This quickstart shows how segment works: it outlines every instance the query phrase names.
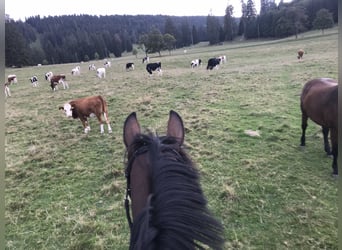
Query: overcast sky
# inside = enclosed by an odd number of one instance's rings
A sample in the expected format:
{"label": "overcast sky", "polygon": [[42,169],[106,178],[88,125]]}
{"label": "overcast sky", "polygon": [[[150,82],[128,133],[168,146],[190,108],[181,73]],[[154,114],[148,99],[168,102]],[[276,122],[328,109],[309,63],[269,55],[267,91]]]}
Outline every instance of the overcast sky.
{"label": "overcast sky", "polygon": [[[78,14],[101,15],[125,15],[123,14],[132,15],[144,14],[149,15],[159,15],[192,16],[206,16],[209,14],[216,16],[224,16],[226,7],[230,4],[234,6],[234,11],[233,16],[237,17],[241,17],[241,0],[166,0],[132,0],[128,1],[108,0],[47,0],[31,0],[27,1],[23,0],[5,0],[5,14],[9,14],[11,19],[25,21],[25,18],[32,16],[40,15],[40,17]],[[257,12],[260,10],[260,0],[255,0]],[[244,0],[245,4],[248,0]],[[280,0],[276,0],[277,4]],[[285,2],[291,1],[290,0],[286,0]]]}

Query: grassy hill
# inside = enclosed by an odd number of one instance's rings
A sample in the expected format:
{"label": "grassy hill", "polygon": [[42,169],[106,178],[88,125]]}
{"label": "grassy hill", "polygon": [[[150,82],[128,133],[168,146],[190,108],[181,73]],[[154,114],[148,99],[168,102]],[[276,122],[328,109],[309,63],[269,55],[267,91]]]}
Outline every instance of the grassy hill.
{"label": "grassy hill", "polygon": [[[69,64],[22,68],[7,68],[5,74],[17,74],[18,83],[10,86],[12,95],[5,100],[6,128],[6,167],[5,171],[6,229],[6,249],[128,249],[129,231],[123,204],[126,181],[124,175],[124,145],[122,139],[123,121],[132,112],[136,110],[141,126],[161,134],[165,132],[169,109],[177,111],[182,117],[186,128],[185,143],[192,158],[201,172],[201,183],[208,200],[209,207],[225,226],[226,249],[337,249],[337,181],[331,177],[331,159],[325,155],[320,127],[310,121],[307,131],[307,145],[305,149],[300,148],[301,116],[298,97],[305,82],[316,77],[338,78],[338,29],[332,29],[323,36],[319,32],[304,34],[297,39],[291,38],[273,41],[236,42],[219,46],[200,46],[174,51],[170,55],[164,51],[161,58],[151,54],[151,62],[162,61],[163,75],[149,76],[141,59],[130,55],[113,59],[105,79],[98,79],[93,71],[88,71],[88,63],[81,64],[81,76],[73,76],[69,73],[77,64]],[[113,133],[101,135],[99,126],[95,118],[90,120],[91,132],[85,135],[80,120],[67,119],[57,107],[74,98],[100,94],[107,100]],[[70,89],[53,92],[43,76],[48,71],[66,74]],[[225,54],[229,60],[217,70],[206,71],[207,58]],[[190,60],[200,57],[204,63],[201,68],[190,69]],[[37,74],[40,87],[33,88],[28,78]],[[297,61],[297,51],[300,47],[306,51],[303,61]],[[135,71],[126,72],[125,67],[126,62],[135,62]],[[245,130],[259,131],[261,137],[252,137],[245,134]],[[103,66],[103,61],[94,61],[97,67]]]}

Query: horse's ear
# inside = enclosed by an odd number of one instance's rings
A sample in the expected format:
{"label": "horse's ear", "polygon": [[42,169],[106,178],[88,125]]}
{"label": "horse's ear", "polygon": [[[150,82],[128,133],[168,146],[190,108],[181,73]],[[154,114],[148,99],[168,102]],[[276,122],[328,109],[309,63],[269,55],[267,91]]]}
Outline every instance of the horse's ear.
{"label": "horse's ear", "polygon": [[125,124],[124,122],[123,138],[126,148],[132,143],[136,135],[140,134],[141,133],[140,126],[137,119],[136,114],[137,113],[133,112],[126,118]]}
{"label": "horse's ear", "polygon": [[181,145],[182,145],[184,141],[184,127],[182,119],[176,111],[171,110],[169,114],[169,118],[167,130],[167,136],[170,136],[176,138],[180,146]]}

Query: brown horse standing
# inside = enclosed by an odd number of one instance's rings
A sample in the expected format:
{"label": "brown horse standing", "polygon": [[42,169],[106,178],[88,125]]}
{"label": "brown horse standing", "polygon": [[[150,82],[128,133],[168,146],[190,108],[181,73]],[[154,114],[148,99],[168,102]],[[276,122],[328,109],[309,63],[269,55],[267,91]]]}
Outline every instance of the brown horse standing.
{"label": "brown horse standing", "polygon": [[[338,175],[337,157],[338,155],[338,85],[336,80],[328,78],[318,78],[309,81],[304,85],[300,100],[300,106],[302,113],[302,127],[301,146],[305,146],[305,131],[307,127],[307,120],[310,119],[322,127],[322,131],[324,139],[324,147],[325,151],[328,155],[332,154],[333,158],[332,169],[333,167],[333,175]],[[328,138],[329,130],[332,150],[330,152],[330,148]]]}

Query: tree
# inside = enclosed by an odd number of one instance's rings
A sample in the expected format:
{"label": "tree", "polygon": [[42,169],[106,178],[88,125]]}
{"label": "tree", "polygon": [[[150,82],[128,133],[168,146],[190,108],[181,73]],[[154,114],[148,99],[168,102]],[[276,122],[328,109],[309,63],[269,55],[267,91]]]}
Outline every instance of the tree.
{"label": "tree", "polygon": [[259,27],[257,18],[257,14],[254,1],[252,0],[248,0],[247,3],[245,12],[245,16],[244,25],[245,23],[244,32],[244,37],[247,39],[254,38],[258,38],[259,36]]}
{"label": "tree", "polygon": [[152,27],[151,31],[147,34],[142,35],[139,40],[140,46],[144,51],[145,51],[146,57],[148,53],[154,53],[158,52],[160,57],[161,55],[161,51],[164,47],[164,43],[162,34],[161,33],[156,27]]}
{"label": "tree", "polygon": [[10,23],[5,23],[5,65],[8,66],[15,66],[20,67],[31,64],[30,63],[29,58],[29,51],[25,43],[25,40],[23,36],[19,31],[16,26],[14,22],[8,22]]}
{"label": "tree", "polygon": [[233,16],[233,12],[234,8],[232,5],[228,5],[225,12],[223,29],[224,31],[225,36],[225,40],[230,41],[231,41],[234,39],[236,32],[236,24]]}
{"label": "tree", "polygon": [[220,25],[217,17],[210,15],[208,15],[207,18],[207,31],[209,43],[211,45],[216,44],[219,42],[220,30]]}
{"label": "tree", "polygon": [[164,34],[163,36],[164,46],[166,47],[163,47],[169,51],[169,54],[171,54],[171,50],[173,50],[175,48],[176,40],[173,35],[169,34]]}
{"label": "tree", "polygon": [[138,52],[137,48],[133,48],[132,53],[137,59]]}
{"label": "tree", "polygon": [[330,28],[333,27],[334,24],[333,17],[332,13],[328,11],[329,10],[322,8],[324,9],[321,9],[317,12],[316,17],[313,22],[313,27],[316,29],[320,29],[322,30],[322,34],[324,34],[324,29]]}

